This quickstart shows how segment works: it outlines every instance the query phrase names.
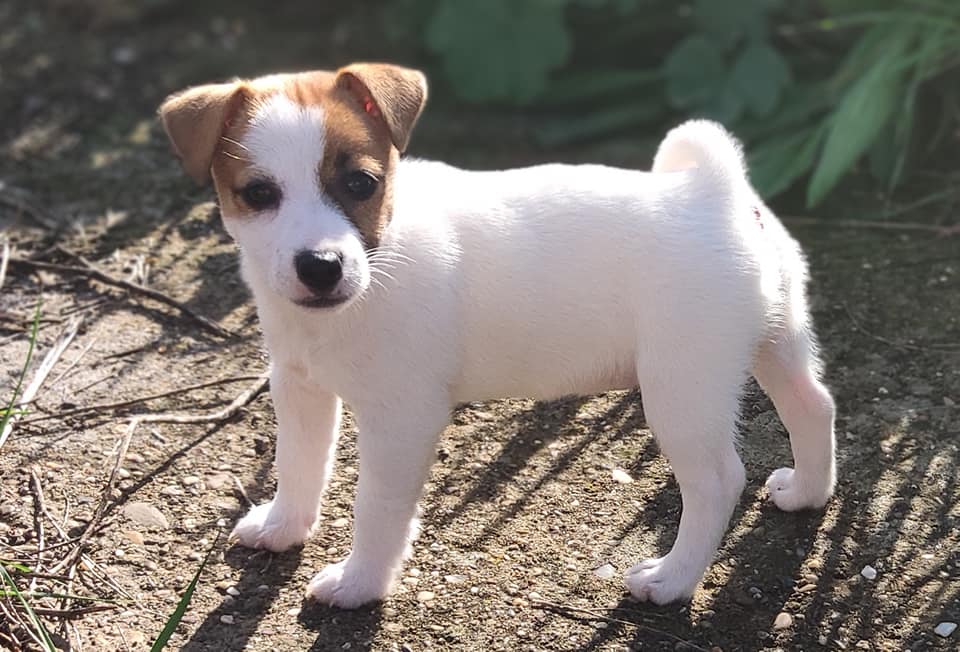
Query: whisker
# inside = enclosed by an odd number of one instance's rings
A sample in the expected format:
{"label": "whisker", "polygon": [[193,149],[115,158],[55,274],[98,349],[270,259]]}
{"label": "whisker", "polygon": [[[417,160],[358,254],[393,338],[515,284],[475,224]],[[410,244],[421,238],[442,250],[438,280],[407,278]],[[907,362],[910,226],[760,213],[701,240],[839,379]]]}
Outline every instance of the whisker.
{"label": "whisker", "polygon": [[245,162],[249,162],[249,159],[243,158],[225,150],[221,150],[221,153],[229,157],[238,161]]}
{"label": "whisker", "polygon": [[221,139],[227,142],[235,145],[239,147],[244,150],[249,151],[249,148],[238,141],[235,140],[226,136],[221,136]]}

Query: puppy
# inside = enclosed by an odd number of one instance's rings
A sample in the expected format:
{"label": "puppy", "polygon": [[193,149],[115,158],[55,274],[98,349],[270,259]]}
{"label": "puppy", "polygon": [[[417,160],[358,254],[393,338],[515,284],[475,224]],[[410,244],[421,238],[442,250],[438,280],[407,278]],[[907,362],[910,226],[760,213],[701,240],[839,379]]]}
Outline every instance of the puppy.
{"label": "puppy", "polygon": [[416,71],[385,64],[354,64],[334,72],[288,74],[195,87],[166,99],[159,112],[167,132],[190,177],[215,184],[226,229],[239,244],[243,275],[252,290],[272,362],[271,389],[279,426],[276,456],[279,480],[274,500],[251,509],[233,532],[243,545],[278,551],[303,543],[316,524],[338,437],[342,400],[351,406],[358,428],[359,469],[352,550],[344,560],[321,569],[308,586],[309,597],[348,609],[386,596],[415,536],[417,504],[440,434],[458,403],[515,396],[543,399],[640,386],[646,417],[681,487],[683,509],[675,544],[666,555],[641,561],[626,572],[625,583],[635,598],[661,604],[690,596],[712,560],[746,480],[736,446],[738,401],[750,373],[771,397],[790,435],[795,467],[776,470],[766,482],[775,505],[789,511],[823,506],[834,490],[834,403],[821,378],[805,293],[806,267],[800,248],[750,187],[738,143],[717,124],[689,121],[667,134],[649,172],[590,165],[547,165],[505,171],[469,172],[437,162],[401,158],[427,96],[425,77]]}

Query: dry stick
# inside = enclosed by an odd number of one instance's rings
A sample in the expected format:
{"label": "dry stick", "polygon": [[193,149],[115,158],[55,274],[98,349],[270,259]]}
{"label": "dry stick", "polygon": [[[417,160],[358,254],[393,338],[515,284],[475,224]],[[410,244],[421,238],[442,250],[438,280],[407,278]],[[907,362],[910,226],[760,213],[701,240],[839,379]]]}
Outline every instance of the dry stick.
{"label": "dry stick", "polygon": [[956,234],[958,226],[941,226],[922,223],[867,220],[848,220],[810,217],[802,216],[786,216],[782,218],[785,223],[802,226],[829,226],[841,228],[890,230],[901,231],[917,231],[934,233],[943,237],[948,237]]}
{"label": "dry stick", "polygon": [[532,600],[530,604],[550,610],[558,615],[570,618],[577,618],[571,612],[577,612],[589,615],[591,619],[631,626],[643,631],[666,638],[691,649],[703,652],[709,652],[708,650],[669,632],[647,625],[610,617],[600,612],[585,608],[560,604],[542,600]]}
{"label": "dry stick", "polygon": [[232,417],[264,390],[269,382],[269,375],[257,376],[257,382],[242,392],[225,408],[210,414],[175,414],[167,413],[140,415],[132,418],[120,442],[119,449],[108,479],[93,515],[77,541],[76,546],[66,558],[50,570],[57,570],[65,565],[69,570],[68,575],[73,577],[87,539],[97,527],[106,512],[114,484],[120,468],[126,456],[133,435],[140,423],[219,423]]}
{"label": "dry stick", "polygon": [[245,375],[229,377],[197,384],[160,393],[117,402],[97,404],[83,407],[74,408],[54,414],[46,415],[23,420],[22,423],[27,424],[53,419],[59,419],[82,413],[114,410],[135,405],[153,400],[155,400],[214,386],[249,380],[260,379],[264,375]]}
{"label": "dry stick", "polygon": [[65,265],[32,260],[15,257],[10,257],[10,264],[67,274],[78,274],[112,286],[134,292],[174,308],[178,310],[218,336],[229,338],[237,337],[234,333],[205,317],[197,313],[182,303],[159,291],[117,278],[98,269],[77,254],[71,254],[82,262],[84,266]]}
{"label": "dry stick", "polygon": [[[43,551],[45,547],[43,522],[42,517],[44,513],[45,507],[40,479],[32,468],[30,474],[30,486],[34,499],[34,527],[37,539],[37,549],[36,562],[34,565],[34,571],[40,571],[43,563]],[[37,582],[39,578],[36,572],[35,572],[31,578],[28,589],[31,593],[35,591]]]}
{"label": "dry stick", "polygon": [[4,240],[3,244],[2,259],[0,259],[0,289],[3,286],[10,256],[10,246],[8,240]]}
{"label": "dry stick", "polygon": [[[58,360],[77,334],[82,318],[77,318],[68,323],[53,346],[44,358],[30,383],[21,395],[18,405],[22,406],[30,403],[35,397],[46,378]],[[22,410],[11,415],[0,435],[0,448],[4,444],[22,415]]]}
{"label": "dry stick", "polygon": [[69,373],[89,351],[99,338],[99,331],[97,331],[91,338],[90,342],[85,346],[72,362],[68,365],[66,369],[58,375],[55,379],[51,381],[50,386],[51,388],[55,385]]}
{"label": "dry stick", "polygon": [[93,613],[120,608],[119,605],[108,604],[96,605],[65,610],[63,609],[53,609],[38,607],[32,608],[36,614],[65,619],[69,619],[78,618],[88,614]]}

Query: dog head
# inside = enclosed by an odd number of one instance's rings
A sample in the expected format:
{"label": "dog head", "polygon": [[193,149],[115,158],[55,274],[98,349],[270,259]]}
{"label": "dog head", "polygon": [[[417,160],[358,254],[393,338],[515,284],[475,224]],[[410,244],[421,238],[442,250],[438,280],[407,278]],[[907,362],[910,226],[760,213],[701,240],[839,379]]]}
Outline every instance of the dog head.
{"label": "dog head", "polygon": [[426,100],[426,78],[416,71],[392,65],[360,63],[331,72],[288,74],[195,87],[169,97],[158,111],[174,149],[189,174],[199,183],[214,182],[226,228],[239,245],[246,263],[271,292],[305,308],[342,308],[363,294],[371,282],[367,254],[376,249],[392,214],[392,185],[397,163]]}

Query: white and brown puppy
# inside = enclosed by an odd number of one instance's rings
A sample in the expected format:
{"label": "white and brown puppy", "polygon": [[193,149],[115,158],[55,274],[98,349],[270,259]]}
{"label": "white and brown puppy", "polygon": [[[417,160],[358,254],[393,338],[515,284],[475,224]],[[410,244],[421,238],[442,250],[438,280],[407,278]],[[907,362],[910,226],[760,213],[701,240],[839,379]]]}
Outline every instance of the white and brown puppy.
{"label": "white and brown puppy", "polygon": [[626,584],[637,599],[664,603],[691,595],[716,551],[746,478],[735,444],[739,400],[751,372],[772,398],[790,434],[795,467],[776,470],[766,484],[781,510],[822,507],[831,495],[834,485],[834,401],[821,383],[805,293],[806,267],[800,248],[750,187],[738,144],[718,124],[690,121],[667,134],[649,173],[594,165],[548,165],[505,171],[473,172],[430,161],[400,159],[428,93],[423,74],[390,64],[355,64],[334,72],[288,74],[192,88],[169,98],[159,109],[165,129],[191,177],[216,186],[226,228],[240,246],[244,276],[253,292],[272,361],[271,389],[279,424],[277,447],[278,485],[274,500],[250,510],[234,531],[244,545],[279,551],[304,542],[316,524],[338,437],[342,400],[351,406],[358,426],[359,470],[352,552],[319,572],[309,585],[309,596],[340,607],[354,607],[386,596],[416,533],[416,505],[452,408],[463,402],[513,396],[544,399],[640,386],[646,416],[678,480],[684,506],[675,543],[667,555],[642,561],[626,572]]}

